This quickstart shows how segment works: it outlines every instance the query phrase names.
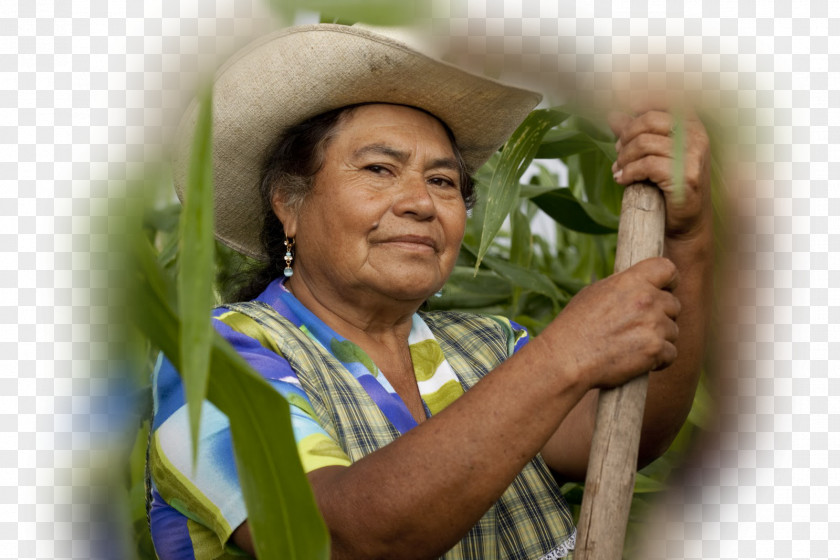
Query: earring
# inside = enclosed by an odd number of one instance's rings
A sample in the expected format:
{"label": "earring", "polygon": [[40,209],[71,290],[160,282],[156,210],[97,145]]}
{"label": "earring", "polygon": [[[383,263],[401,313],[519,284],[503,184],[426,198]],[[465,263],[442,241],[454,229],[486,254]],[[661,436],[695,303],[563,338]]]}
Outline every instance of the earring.
{"label": "earring", "polygon": [[288,236],[284,242],[286,248],[286,252],[284,258],[286,266],[284,270],[284,277],[289,278],[293,275],[293,271],[291,267],[293,259],[292,250],[294,246],[294,238],[290,239],[289,240]]}

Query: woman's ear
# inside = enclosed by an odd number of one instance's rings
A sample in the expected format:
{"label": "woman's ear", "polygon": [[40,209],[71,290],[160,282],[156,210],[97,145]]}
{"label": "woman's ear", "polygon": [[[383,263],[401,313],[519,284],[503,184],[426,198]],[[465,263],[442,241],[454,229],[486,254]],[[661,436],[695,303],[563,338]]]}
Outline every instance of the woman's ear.
{"label": "woman's ear", "polygon": [[285,233],[287,237],[293,237],[296,235],[297,223],[297,214],[290,207],[286,205],[284,200],[280,192],[276,191],[272,194],[271,201],[272,208],[274,213],[281,222]]}

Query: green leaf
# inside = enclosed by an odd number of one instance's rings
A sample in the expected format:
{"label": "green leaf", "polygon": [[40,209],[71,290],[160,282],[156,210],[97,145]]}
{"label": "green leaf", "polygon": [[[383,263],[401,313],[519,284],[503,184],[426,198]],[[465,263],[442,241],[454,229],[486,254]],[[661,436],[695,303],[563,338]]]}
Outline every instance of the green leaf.
{"label": "green leaf", "polygon": [[146,451],[148,444],[149,422],[140,422],[134,445],[131,450],[128,461],[130,487],[132,512],[131,513],[132,519],[141,519],[145,520],[146,514],[145,509],[145,475]]}
{"label": "green leaf", "polygon": [[665,454],[648,466],[645,470],[657,463],[666,463],[673,471],[673,465],[677,460],[678,457],[686,457],[699,432],[698,428],[690,422],[685,422],[670,445]]}
{"label": "green leaf", "polygon": [[589,279],[586,281],[582,281],[574,277],[567,272],[556,267],[548,271],[547,276],[557,287],[565,292],[569,295],[574,295],[590,283]]}
{"label": "green leaf", "polygon": [[535,159],[564,159],[569,156],[578,153],[595,149],[595,146],[590,138],[583,133],[577,130],[565,128],[549,131],[545,136],[536,153]]}
{"label": "green leaf", "polygon": [[595,145],[609,161],[611,163],[617,160],[617,152],[615,147],[615,143],[606,141],[601,141],[592,139],[593,145]]}
{"label": "green leaf", "polygon": [[[298,560],[327,559],[329,555],[329,536],[298,458],[287,401],[258,374],[213,330],[207,398],[229,417],[238,473],[248,513],[248,517],[258,557]],[[178,343],[183,325],[171,307],[155,287],[166,282],[155,262],[153,250],[146,239],[142,238],[133,245],[138,263],[132,313],[135,324],[170,360],[180,372],[183,366],[181,349]]]}
{"label": "green leaf", "polygon": [[476,181],[485,185],[489,185],[501,159],[501,152],[497,151],[491,156],[489,160],[476,171],[473,176]]}
{"label": "green leaf", "polygon": [[526,199],[531,199],[540,195],[548,193],[560,188],[556,180],[550,184],[542,184],[538,185],[532,184],[520,184],[520,197]]}
{"label": "green leaf", "polygon": [[515,131],[502,150],[501,158],[490,182],[486,202],[482,208],[483,214],[480,218],[484,223],[477,255],[476,271],[492,242],[508,215],[519,201],[519,180],[532,161],[546,132],[567,118],[567,114],[549,110],[536,110],[531,113]]}
{"label": "green leaf", "polygon": [[666,489],[666,485],[654,479],[640,473],[636,473],[633,494],[639,494],[660,492]]}
{"label": "green leaf", "polygon": [[578,200],[569,188],[560,188],[537,196],[531,199],[538,207],[560,224],[574,231],[593,234],[617,233],[618,217],[595,205]]}
{"label": "green leaf", "polygon": [[[560,299],[565,299],[565,297],[550,279],[536,271],[512,264],[502,259],[486,255],[484,259],[484,264],[504,278],[508,279],[515,285],[544,295],[551,299],[553,305],[558,312]],[[476,252],[474,248],[466,248],[474,253]]]}
{"label": "green leaf", "polygon": [[158,256],[158,261],[163,268],[168,268],[175,264],[180,254],[179,252],[181,241],[180,235],[172,235],[167,238],[164,238],[164,244]]}
{"label": "green leaf", "polygon": [[614,181],[610,167],[612,162],[600,151],[594,151],[579,154],[573,157],[578,159],[577,171],[579,172],[579,178],[586,194],[585,198],[588,202],[604,209],[616,216],[620,214],[621,203],[623,195],[623,188]]}
{"label": "green leaf", "polygon": [[480,270],[475,274],[472,267],[462,266],[456,266],[443,289],[440,296],[431,298],[429,302],[430,307],[436,309],[472,309],[490,306],[505,301],[510,297],[512,288],[509,280],[502,278],[493,272],[485,270]]}
{"label": "green leaf", "polygon": [[698,385],[692,405],[687,420],[691,424],[700,428],[709,428],[714,417],[715,405],[712,397],[705,383],[705,377],[701,377],[700,383]]}
{"label": "green leaf", "polygon": [[605,278],[613,274],[617,241],[617,235],[609,236],[589,236],[593,247],[592,251],[594,255],[596,265],[592,270],[590,278],[596,278],[598,279]]}
{"label": "green leaf", "polygon": [[183,356],[182,372],[189,415],[193,457],[195,462],[202,404],[207,390],[210,349],[213,331],[211,323],[210,312],[214,304],[213,286],[214,268],[214,214],[212,155],[212,89],[208,86],[201,98],[198,120],[192,146],[188,181],[184,197],[184,206],[180,226],[181,247],[180,252],[180,268],[177,281],[179,312],[183,322],[183,328],[180,333],[180,350]]}
{"label": "green leaf", "polygon": [[584,487],[582,484],[575,482],[568,482],[563,484],[560,490],[567,502],[574,504],[580,505],[582,499]]}
{"label": "green leaf", "polygon": [[511,213],[511,238],[510,259],[511,263],[527,268],[530,267],[533,252],[532,235],[529,220],[521,210],[517,208]]}
{"label": "green leaf", "polygon": [[571,113],[573,117],[570,121],[571,125],[595,141],[606,142],[610,141],[615,142],[613,135],[603,116],[603,113],[596,113],[591,110],[585,109],[581,107],[576,108],[568,106],[564,106],[564,110]]}
{"label": "green leaf", "polygon": [[175,203],[162,208],[149,210],[143,216],[144,227],[152,229],[156,231],[161,231],[168,232],[175,231],[178,226],[181,210],[180,204]]}
{"label": "green leaf", "polygon": [[[146,237],[138,233],[130,237],[128,249],[135,263],[134,275],[130,276],[130,281],[137,282],[142,282],[146,284],[146,288],[151,295],[165,302],[169,305],[174,305],[176,301],[174,286],[167,280],[159,269],[158,261],[154,250]],[[129,303],[136,303],[136,298],[130,298]],[[155,270],[156,274],[147,274],[148,270]]]}
{"label": "green leaf", "polygon": [[[543,330],[554,317],[555,313],[551,307],[550,302],[546,302],[543,306],[544,309],[552,309],[552,312],[548,314],[548,317],[536,317],[533,315],[526,315],[520,314],[514,315],[513,320],[527,329],[531,336],[536,336]],[[524,302],[528,303],[532,299],[533,293],[523,295]]]}

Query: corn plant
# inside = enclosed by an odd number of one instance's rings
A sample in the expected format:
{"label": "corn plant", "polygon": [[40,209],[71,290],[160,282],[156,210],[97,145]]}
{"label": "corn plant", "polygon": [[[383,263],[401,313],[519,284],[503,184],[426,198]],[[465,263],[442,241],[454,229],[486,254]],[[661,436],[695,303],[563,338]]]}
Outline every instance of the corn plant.
{"label": "corn plant", "polygon": [[[212,330],[209,319],[210,307],[230,300],[243,275],[257,263],[212,240],[212,183],[210,93],[205,96],[194,147],[192,168],[183,210],[178,203],[148,206],[132,243],[134,285],[129,299],[134,303],[133,321],[139,333],[135,346],[143,349],[147,370],[160,350],[183,372],[194,445],[202,401],[206,399],[217,405],[230,419],[238,468],[258,554],[264,558],[328,558],[328,535],[298,460],[287,403]],[[448,283],[427,304],[430,309],[456,309],[509,316],[537,335],[583,286],[612,273],[622,189],[612,180],[610,167],[616,157],[613,138],[604,123],[571,106],[534,110],[500,151],[476,173],[478,201],[469,216],[460,255]],[[640,472],[636,484],[625,553],[632,556],[634,531],[654,495],[663,489],[668,476],[686,454],[696,434],[706,424],[712,407],[703,381],[686,424],[666,454]],[[154,559],[144,507],[144,467],[150,415],[147,405],[128,458],[126,482],[135,537],[134,552],[137,559]],[[583,486],[575,482],[561,487],[577,517]],[[713,182],[716,189],[722,180],[718,154],[713,160]],[[138,387],[142,402],[149,402],[149,386]],[[561,162],[566,172],[562,178],[552,163]]]}

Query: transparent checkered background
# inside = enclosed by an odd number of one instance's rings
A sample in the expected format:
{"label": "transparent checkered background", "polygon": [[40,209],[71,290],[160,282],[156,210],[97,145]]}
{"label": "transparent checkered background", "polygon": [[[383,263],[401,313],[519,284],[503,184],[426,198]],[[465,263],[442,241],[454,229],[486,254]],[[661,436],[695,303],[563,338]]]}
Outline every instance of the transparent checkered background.
{"label": "transparent checkered background", "polygon": [[[734,318],[721,328],[722,432],[684,476],[685,485],[650,522],[649,558],[840,558],[840,486],[831,482],[840,478],[840,380],[836,375],[840,353],[840,295],[828,287],[840,283],[840,197],[836,192],[840,169],[840,105],[840,42],[828,31],[840,27],[840,4],[829,2],[675,2],[486,2],[440,3],[438,15],[447,16],[455,45],[484,55],[485,69],[531,68],[582,87],[597,88],[634,53],[652,52],[661,68],[683,65],[707,89],[720,91],[721,113],[753,137],[758,164],[744,171],[754,187],[740,186],[730,254],[742,267],[726,279],[724,299]],[[197,70],[273,25],[265,2],[253,0],[206,2],[38,2],[8,0],[0,6],[0,304],[0,558],[126,558],[117,540],[94,546],[90,536],[118,528],[96,518],[87,506],[98,498],[90,467],[97,466],[120,476],[113,449],[121,444],[104,426],[122,417],[109,395],[106,303],[114,266],[105,249],[109,231],[107,213],[118,214],[120,181],[160,155],[160,144],[199,77]]]}

